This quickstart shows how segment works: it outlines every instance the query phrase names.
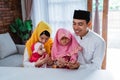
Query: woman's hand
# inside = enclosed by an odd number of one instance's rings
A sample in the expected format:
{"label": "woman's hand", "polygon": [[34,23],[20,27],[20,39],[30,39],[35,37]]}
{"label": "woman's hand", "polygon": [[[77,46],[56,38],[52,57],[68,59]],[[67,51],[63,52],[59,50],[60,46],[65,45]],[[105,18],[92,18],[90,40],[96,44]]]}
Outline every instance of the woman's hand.
{"label": "woman's hand", "polygon": [[47,62],[48,66],[49,66],[53,65],[54,61],[50,58],[52,57],[49,57]]}
{"label": "woman's hand", "polygon": [[46,58],[41,59],[40,57],[35,64],[35,67],[38,67],[46,63],[47,63],[48,59],[49,59],[49,55],[48,54],[44,57]]}
{"label": "woman's hand", "polygon": [[80,63],[79,62],[71,63],[70,61],[67,65],[68,68],[69,66],[69,69],[78,69],[80,65]]}

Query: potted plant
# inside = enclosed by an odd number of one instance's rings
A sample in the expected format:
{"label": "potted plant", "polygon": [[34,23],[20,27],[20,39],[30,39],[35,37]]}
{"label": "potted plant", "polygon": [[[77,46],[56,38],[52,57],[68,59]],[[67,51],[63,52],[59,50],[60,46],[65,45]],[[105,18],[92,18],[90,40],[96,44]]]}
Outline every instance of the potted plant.
{"label": "potted plant", "polygon": [[27,41],[26,40],[30,37],[32,29],[32,20],[26,20],[24,21],[19,18],[16,18],[14,22],[11,24],[10,23],[10,28],[11,32],[12,32],[18,36],[20,39],[21,37],[21,39],[23,43]]}

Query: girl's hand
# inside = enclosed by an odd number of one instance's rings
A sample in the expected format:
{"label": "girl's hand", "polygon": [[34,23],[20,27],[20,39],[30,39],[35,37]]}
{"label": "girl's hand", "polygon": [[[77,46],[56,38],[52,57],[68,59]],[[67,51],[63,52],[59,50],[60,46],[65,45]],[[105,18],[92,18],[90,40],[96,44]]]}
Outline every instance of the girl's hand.
{"label": "girl's hand", "polygon": [[59,61],[56,62],[57,67],[61,68],[65,67],[65,64]]}
{"label": "girl's hand", "polygon": [[64,58],[59,58],[56,63],[58,67],[60,67],[61,68],[66,66],[66,62]]}

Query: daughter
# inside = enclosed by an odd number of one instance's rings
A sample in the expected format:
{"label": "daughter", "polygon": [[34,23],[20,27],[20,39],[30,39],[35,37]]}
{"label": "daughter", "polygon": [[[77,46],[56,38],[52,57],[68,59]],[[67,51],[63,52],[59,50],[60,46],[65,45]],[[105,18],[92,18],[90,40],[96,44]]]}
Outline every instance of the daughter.
{"label": "daughter", "polygon": [[73,35],[68,31],[65,29],[62,28],[58,29],[58,30],[55,37],[52,48],[51,53],[52,60],[54,61],[54,66],[53,67],[65,68],[69,68],[67,65],[67,64],[72,63],[76,63],[77,61],[78,55],[78,51],[82,51],[82,48],[77,42]]}

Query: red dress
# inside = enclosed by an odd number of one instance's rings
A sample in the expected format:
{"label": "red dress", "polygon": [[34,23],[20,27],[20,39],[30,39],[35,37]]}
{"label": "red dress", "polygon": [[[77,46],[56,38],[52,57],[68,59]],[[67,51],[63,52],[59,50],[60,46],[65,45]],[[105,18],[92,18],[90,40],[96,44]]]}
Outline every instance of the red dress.
{"label": "red dress", "polygon": [[42,57],[42,59],[45,58],[46,54],[41,55],[37,53],[33,53],[30,59],[28,60],[31,62],[35,62],[40,58]]}
{"label": "red dress", "polygon": [[[29,60],[31,62],[35,62],[40,58],[42,57],[42,59],[45,58],[46,54],[45,52],[43,55],[41,55],[36,52],[34,53],[32,53],[32,55]],[[32,48],[32,52],[34,49],[34,45],[36,44],[33,44],[31,48]]]}

